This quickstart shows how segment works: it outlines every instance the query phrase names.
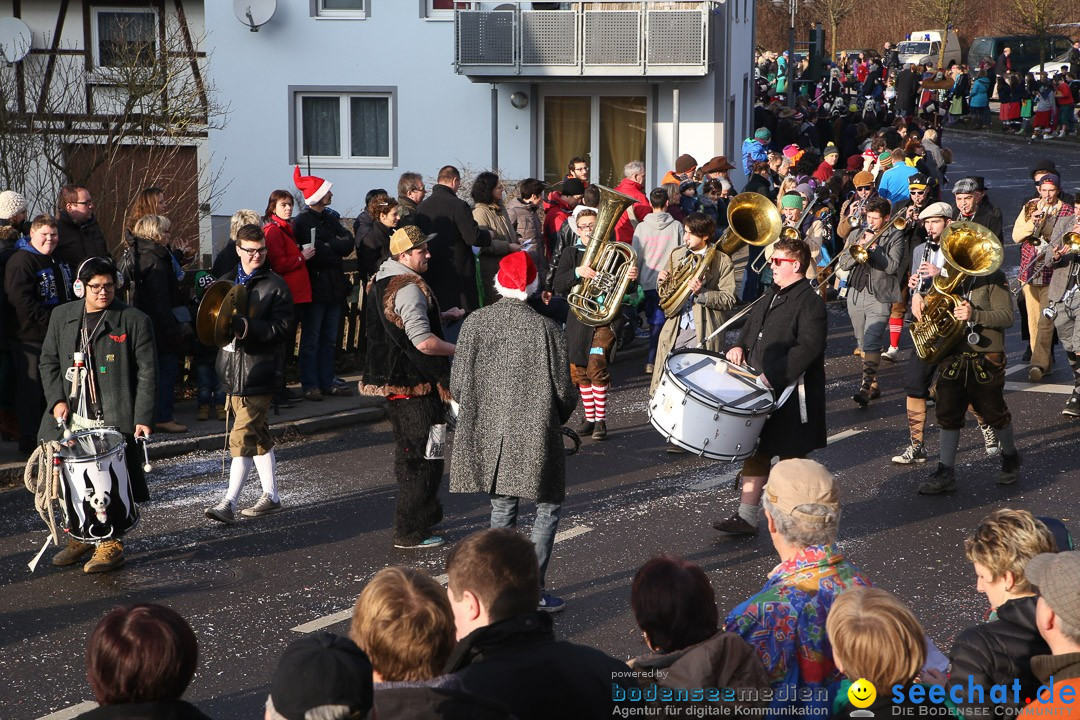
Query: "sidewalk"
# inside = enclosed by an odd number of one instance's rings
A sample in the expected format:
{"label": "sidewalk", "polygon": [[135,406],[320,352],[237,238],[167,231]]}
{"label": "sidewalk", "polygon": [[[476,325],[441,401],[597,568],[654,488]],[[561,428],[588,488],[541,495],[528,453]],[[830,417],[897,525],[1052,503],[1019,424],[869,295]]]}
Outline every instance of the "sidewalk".
{"label": "sidewalk", "polygon": [[[385,416],[384,399],[354,394],[359,375],[342,376],[354,392],[352,397],[328,397],[320,402],[296,400],[293,408],[281,409],[279,415],[270,414],[271,433],[275,436],[298,433],[305,435],[381,420]],[[226,438],[224,422],[215,420],[196,421],[197,404],[191,400],[177,403],[175,409],[175,421],[188,427],[188,432],[175,434],[157,433],[151,436],[148,448],[150,457],[156,459],[171,458],[198,450],[217,450],[222,448]],[[17,454],[16,442],[0,443],[0,491],[23,486],[22,477],[25,463]],[[291,390],[299,392],[298,385]]]}

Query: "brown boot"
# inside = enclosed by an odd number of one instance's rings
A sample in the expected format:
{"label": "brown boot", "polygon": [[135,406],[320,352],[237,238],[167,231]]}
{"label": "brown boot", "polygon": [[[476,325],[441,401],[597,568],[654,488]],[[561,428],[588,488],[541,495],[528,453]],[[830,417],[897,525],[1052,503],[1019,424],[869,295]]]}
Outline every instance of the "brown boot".
{"label": "brown boot", "polygon": [[98,545],[90,561],[84,565],[84,573],[98,573],[112,571],[124,565],[126,561],[123,551],[123,544],[117,540],[109,540]]}
{"label": "brown boot", "polygon": [[200,404],[198,408],[197,415],[197,421],[208,421],[210,414],[210,406],[207,404]]}
{"label": "brown boot", "polygon": [[60,567],[74,564],[87,553],[94,549],[93,545],[83,543],[69,537],[67,541],[66,547],[56,554],[52,559],[52,565]]}
{"label": "brown boot", "polygon": [[227,413],[226,408],[223,406],[217,408],[216,411],[217,421],[227,421]]}

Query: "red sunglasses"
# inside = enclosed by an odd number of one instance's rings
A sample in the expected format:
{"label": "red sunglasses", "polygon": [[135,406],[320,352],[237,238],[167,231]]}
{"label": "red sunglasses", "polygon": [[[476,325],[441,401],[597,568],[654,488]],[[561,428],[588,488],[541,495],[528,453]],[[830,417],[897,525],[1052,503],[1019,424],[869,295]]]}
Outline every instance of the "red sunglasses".
{"label": "red sunglasses", "polygon": [[786,258],[774,257],[770,259],[770,263],[775,266],[780,266],[782,263],[789,262],[793,263],[798,262],[798,258]]}

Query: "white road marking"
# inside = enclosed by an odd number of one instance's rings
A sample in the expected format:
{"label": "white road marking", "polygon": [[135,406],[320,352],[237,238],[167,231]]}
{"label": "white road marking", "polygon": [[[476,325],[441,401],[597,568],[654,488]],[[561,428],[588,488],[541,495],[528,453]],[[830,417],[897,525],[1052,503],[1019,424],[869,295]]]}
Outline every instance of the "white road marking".
{"label": "white road marking", "polygon": [[[295,632],[304,634],[314,632],[351,618],[354,609],[350,608],[331,614],[291,628]],[[554,542],[558,543],[591,532],[594,528],[584,525],[579,525],[556,534]],[[449,577],[445,574],[434,577],[435,581],[443,585],[447,584]],[[76,715],[55,716],[49,716],[48,720],[68,720]]]}
{"label": "white road marking", "polygon": [[1062,384],[1019,382],[1005,382],[1005,389],[1014,392],[1037,392],[1067,395],[1073,392],[1074,386]]}
{"label": "white road marking", "polygon": [[92,710],[98,707],[98,703],[91,701],[86,701],[79,704],[69,707],[39,718],[36,720],[70,720],[85,712]]}
{"label": "white road marking", "polygon": [[850,429],[835,434],[827,438],[827,445],[844,439],[855,436],[864,432],[864,429]]}

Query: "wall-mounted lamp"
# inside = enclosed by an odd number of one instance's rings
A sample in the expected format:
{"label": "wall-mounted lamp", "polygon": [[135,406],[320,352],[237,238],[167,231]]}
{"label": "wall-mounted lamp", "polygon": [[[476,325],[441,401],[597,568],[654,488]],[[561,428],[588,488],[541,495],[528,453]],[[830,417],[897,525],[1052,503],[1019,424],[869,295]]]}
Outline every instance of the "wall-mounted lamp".
{"label": "wall-mounted lamp", "polygon": [[510,98],[510,102],[513,107],[520,110],[526,108],[529,102],[529,96],[523,92],[518,91],[511,94]]}

